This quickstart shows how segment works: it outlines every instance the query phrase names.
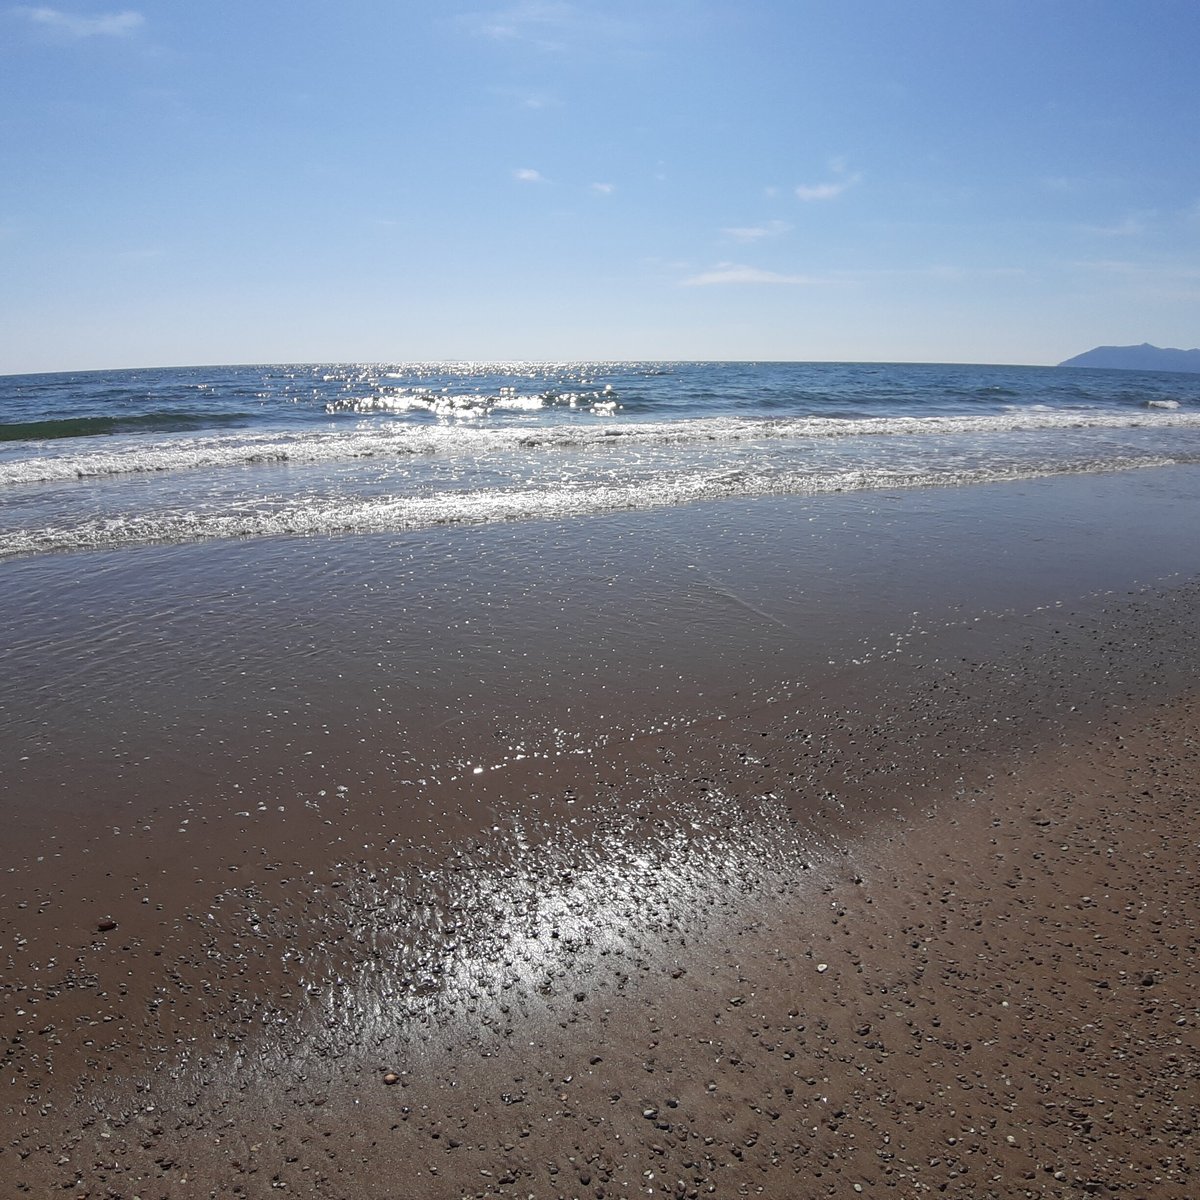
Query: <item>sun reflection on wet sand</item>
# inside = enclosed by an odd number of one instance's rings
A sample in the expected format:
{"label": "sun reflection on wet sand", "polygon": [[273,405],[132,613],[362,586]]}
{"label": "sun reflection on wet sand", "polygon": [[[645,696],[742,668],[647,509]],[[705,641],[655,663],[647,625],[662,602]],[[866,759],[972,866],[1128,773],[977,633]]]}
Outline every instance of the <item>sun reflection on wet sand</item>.
{"label": "sun reflection on wet sand", "polygon": [[375,1070],[385,1062],[401,1073],[428,1041],[453,1034],[483,1048],[503,1041],[519,1023],[523,1035],[559,1018],[563,1005],[619,996],[648,972],[684,974],[696,942],[731,919],[743,920],[752,898],[816,888],[820,865],[835,855],[834,845],[801,828],[785,805],[764,796],[750,805],[710,791],[703,805],[669,809],[650,819],[614,814],[583,835],[564,829],[532,845],[519,819],[492,838],[455,851],[444,866],[344,864],[331,884],[318,887],[307,899],[301,930],[265,929],[251,891],[230,890],[209,916],[210,944],[235,947],[246,956],[247,944],[270,935],[278,960],[264,967],[283,973],[302,1002],[288,1013],[266,1006],[258,995],[245,997],[245,1037],[233,1055],[214,1054],[208,1046],[172,1068],[172,1091],[181,1096],[219,1080],[241,1087],[281,1071],[320,1079],[336,1062],[337,1072]]}

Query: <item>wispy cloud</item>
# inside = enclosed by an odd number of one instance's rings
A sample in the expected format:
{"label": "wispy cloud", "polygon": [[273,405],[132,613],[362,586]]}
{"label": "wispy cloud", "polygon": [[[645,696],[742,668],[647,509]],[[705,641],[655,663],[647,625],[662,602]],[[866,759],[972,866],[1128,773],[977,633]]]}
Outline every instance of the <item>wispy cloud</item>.
{"label": "wispy cloud", "polygon": [[529,183],[542,183],[547,182],[546,178],[536,169],[528,168],[517,168],[512,171],[513,178],[519,181]]}
{"label": "wispy cloud", "polygon": [[681,280],[683,286],[745,285],[750,284],[815,286],[839,288],[854,288],[868,286],[881,280],[908,279],[939,284],[959,286],[978,280],[1025,277],[1028,273],[1020,267],[986,268],[971,268],[948,264],[903,268],[884,267],[823,270],[820,275],[808,275],[784,273],[733,263],[719,263],[712,269]]}
{"label": "wispy cloud", "polygon": [[682,285],[691,287],[725,285],[767,284],[776,285],[801,285],[812,284],[817,281],[811,277],[793,274],[786,274],[754,267],[727,263],[721,263],[711,270],[682,280]]}
{"label": "wispy cloud", "polygon": [[744,243],[751,243],[773,237],[779,236],[791,230],[792,226],[788,223],[780,220],[772,220],[761,225],[746,227],[732,227],[724,228],[721,232],[726,236],[736,241]]}
{"label": "wispy cloud", "polygon": [[563,52],[574,46],[594,47],[600,42],[626,44],[638,37],[638,23],[608,14],[601,5],[584,5],[556,0],[517,0],[517,2],[485,11],[467,13],[458,18],[458,24],[472,35],[499,43],[522,45],[546,52]]}
{"label": "wispy cloud", "polygon": [[802,184],[795,187],[794,192],[797,198],[803,201],[816,201],[831,200],[840,196],[846,191],[861,181],[861,175],[856,174],[842,180],[812,184]]}
{"label": "wispy cloud", "polygon": [[795,196],[804,201],[815,201],[832,199],[837,197],[845,191],[848,185],[844,182],[838,183],[825,183],[813,185],[798,185],[795,189]]}
{"label": "wispy cloud", "polygon": [[616,191],[615,187],[612,183],[600,182],[596,182],[591,185],[592,190],[598,194],[607,195],[611,195]]}
{"label": "wispy cloud", "polygon": [[836,158],[830,164],[830,170],[835,178],[817,183],[799,184],[794,189],[794,193],[798,199],[805,202],[834,200],[863,179],[861,173],[849,173],[844,158]]}
{"label": "wispy cloud", "polygon": [[523,43],[545,51],[564,51],[578,20],[577,13],[573,5],[552,0],[520,0],[516,4],[486,12],[466,14],[461,19],[462,24],[474,35],[498,42]]}
{"label": "wispy cloud", "polygon": [[66,12],[48,7],[17,7],[13,11],[33,23],[63,35],[78,39],[102,36],[115,37],[130,36],[145,24],[142,13],[131,10],[93,16],[87,16]]}

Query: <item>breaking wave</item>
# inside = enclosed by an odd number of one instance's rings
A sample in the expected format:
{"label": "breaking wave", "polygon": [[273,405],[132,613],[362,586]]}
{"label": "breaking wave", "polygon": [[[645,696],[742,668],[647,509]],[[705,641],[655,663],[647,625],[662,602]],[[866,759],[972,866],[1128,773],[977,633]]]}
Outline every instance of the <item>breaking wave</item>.
{"label": "breaking wave", "polygon": [[32,484],[136,474],[278,464],[324,464],[365,459],[400,459],[416,455],[475,455],[502,452],[641,446],[708,447],[763,441],[914,437],[938,441],[964,435],[983,437],[1014,433],[1090,430],[1185,429],[1200,430],[1200,413],[1145,409],[1138,412],[1103,413],[1026,410],[986,416],[889,417],[846,419],[815,417],[760,419],[723,417],[706,420],[649,422],[608,425],[486,428],[441,424],[418,427],[399,422],[342,432],[335,429],[287,433],[273,432],[130,442],[115,448],[46,453],[0,462],[0,485]]}

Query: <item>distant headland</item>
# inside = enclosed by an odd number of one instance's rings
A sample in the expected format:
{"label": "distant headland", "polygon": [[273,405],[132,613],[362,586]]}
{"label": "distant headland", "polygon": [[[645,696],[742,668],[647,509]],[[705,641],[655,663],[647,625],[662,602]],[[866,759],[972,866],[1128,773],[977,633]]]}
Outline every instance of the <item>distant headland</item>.
{"label": "distant headland", "polygon": [[1200,373],[1200,349],[1159,348],[1146,342],[1139,345],[1121,346],[1101,346],[1068,359],[1058,365],[1065,367],[1085,367],[1134,370],[1150,370]]}

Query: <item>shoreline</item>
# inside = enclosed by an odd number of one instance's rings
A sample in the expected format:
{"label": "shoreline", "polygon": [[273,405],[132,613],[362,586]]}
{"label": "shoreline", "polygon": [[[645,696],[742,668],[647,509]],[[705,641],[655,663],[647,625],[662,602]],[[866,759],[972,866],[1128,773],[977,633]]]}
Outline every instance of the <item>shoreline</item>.
{"label": "shoreline", "polygon": [[[298,1193],[370,1197],[417,1185],[421,1195],[837,1194],[853,1187],[1004,1196],[1111,1191],[1185,1197],[1195,1129],[1181,1105],[1195,1074],[1193,815],[1197,770],[1195,583],[1176,554],[1183,581],[1139,593],[991,611],[947,594],[938,619],[825,627],[769,678],[772,632],[798,602],[767,569],[730,596],[711,556],[694,627],[725,634],[690,705],[677,704],[691,678],[642,693],[674,702],[671,721],[596,720],[613,664],[584,662],[594,687],[576,700],[593,725],[557,744],[510,700],[505,744],[531,751],[475,774],[462,729],[429,733],[448,770],[417,794],[430,812],[396,808],[385,786],[328,793],[277,818],[209,797],[152,812],[145,799],[173,775],[165,762],[146,784],[105,795],[118,835],[100,831],[77,800],[40,819],[57,841],[8,849],[0,896],[15,936],[6,939],[1,1174],[34,1191],[120,1196]],[[585,552],[568,580],[603,647],[637,646],[637,635],[602,625],[605,578]],[[554,596],[528,620],[548,633],[545,661],[571,664],[576,631],[553,633]],[[1003,544],[1026,574],[1004,582],[1005,598],[1040,590],[1019,529]],[[663,564],[628,572],[622,595],[679,583]],[[747,556],[780,536],[757,511],[742,529],[767,531]],[[900,598],[923,584],[915,573],[895,580]],[[890,537],[898,522],[873,510],[867,516]],[[470,561],[461,576],[501,585]],[[686,628],[661,641],[686,649]],[[1108,545],[1088,560],[1117,561]]]}

